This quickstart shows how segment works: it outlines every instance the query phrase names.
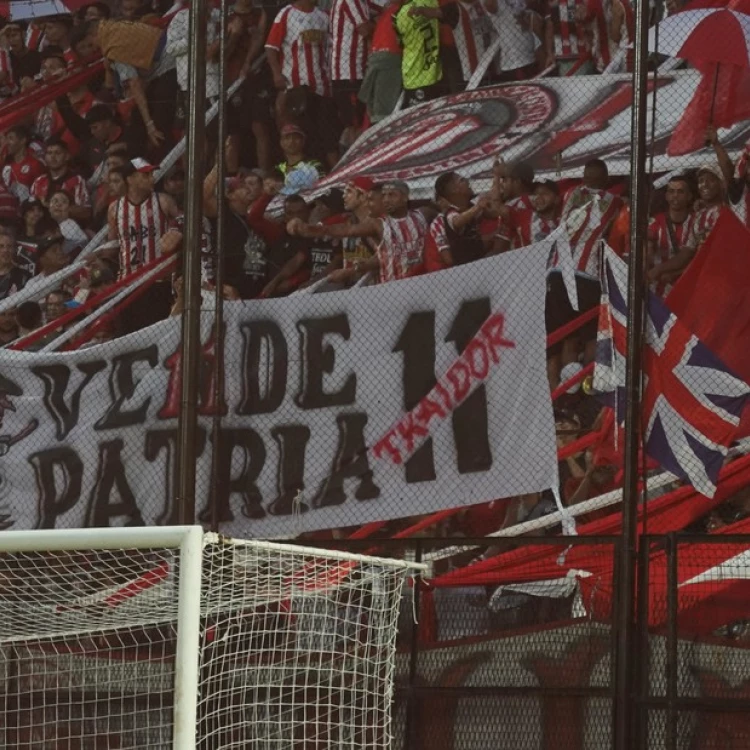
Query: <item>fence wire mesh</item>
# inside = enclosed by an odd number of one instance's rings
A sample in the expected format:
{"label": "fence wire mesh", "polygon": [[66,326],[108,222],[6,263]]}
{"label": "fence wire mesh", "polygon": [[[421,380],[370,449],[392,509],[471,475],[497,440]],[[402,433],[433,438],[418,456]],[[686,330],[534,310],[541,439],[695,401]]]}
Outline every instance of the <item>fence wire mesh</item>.
{"label": "fence wire mesh", "polygon": [[[421,523],[450,535],[503,534],[520,523],[568,531],[620,500],[623,460],[620,430],[630,226],[629,194],[634,23],[630,2],[364,2],[216,3],[207,9],[205,71],[205,161],[194,171],[203,188],[200,248],[185,246],[186,113],[189,107],[191,6],[180,4],[31,2],[9,3],[0,43],[5,100],[0,104],[3,156],[0,250],[0,342],[5,346],[4,525],[29,526],[165,522],[176,519],[178,432],[185,258],[200,253],[203,308],[198,440],[186,457],[197,466],[196,509],[202,522],[234,534],[272,536],[412,533]],[[676,478],[711,496],[747,396],[745,361],[715,330],[728,314],[721,294],[696,306],[708,287],[726,290],[742,264],[691,262],[722,251],[713,224],[734,233],[730,207],[744,223],[744,177],[741,46],[729,32],[745,29],[743,12],[654,4],[650,16],[648,118],[650,223],[644,239],[649,290],[643,418],[646,468],[655,495]],[[551,429],[545,389],[552,389],[555,431]],[[212,334],[218,304],[225,323]]]}
{"label": "fence wire mesh", "polygon": [[[433,638],[439,643],[531,630],[561,659],[567,640],[548,625],[591,613],[587,643],[613,615],[614,568],[576,548],[559,563],[571,578],[568,597],[543,594],[541,558],[509,557],[505,536],[621,533],[626,349],[633,246],[644,251],[641,409],[643,533],[748,534],[747,400],[750,365],[742,341],[749,325],[743,287],[748,271],[749,6],[743,0],[721,3],[608,0],[296,0],[292,3],[221,0],[205,8],[205,158],[198,165],[187,160],[191,53],[190,20],[199,2],[13,0],[0,9],[0,529],[175,523],[180,518],[179,467],[185,460],[196,466],[195,511],[198,522],[233,536],[291,538],[312,542],[435,535],[451,542],[423,550],[441,578],[471,571],[464,588],[451,584],[431,591]],[[680,576],[699,577],[717,563],[703,547],[679,557],[679,590],[669,602],[669,550],[649,551],[644,644],[651,663],[641,698],[654,702],[639,739],[655,747],[714,747],[720,722],[704,730],[700,710],[679,700],[703,701],[698,653],[707,637],[740,647],[749,618],[733,590],[717,591],[717,604]],[[463,748],[487,743],[495,713],[513,736],[506,747],[600,747],[610,742],[608,697],[567,698],[599,717],[565,738],[523,730],[545,705],[523,693],[471,696]],[[648,71],[646,105],[646,185],[636,197],[649,216],[631,244],[635,57],[642,42]],[[198,255],[201,292],[199,386],[185,397],[181,385],[186,268]],[[440,731],[415,729],[415,705],[398,704],[394,721],[404,723],[404,747],[448,742]],[[505,584],[538,587],[493,610],[494,559],[513,563]],[[180,446],[178,421],[186,398],[199,410],[196,442]],[[523,690],[527,671],[487,674],[485,687]],[[203,191],[201,216],[185,216],[187,173]],[[712,631],[693,633],[692,605],[721,619]],[[414,662],[412,677],[441,668],[427,648]],[[648,40],[636,38],[638,10],[648,10]],[[724,676],[731,687],[743,684],[742,659]],[[668,668],[671,637],[680,666]],[[743,560],[727,574],[741,580]],[[668,638],[669,611],[679,612]]]}

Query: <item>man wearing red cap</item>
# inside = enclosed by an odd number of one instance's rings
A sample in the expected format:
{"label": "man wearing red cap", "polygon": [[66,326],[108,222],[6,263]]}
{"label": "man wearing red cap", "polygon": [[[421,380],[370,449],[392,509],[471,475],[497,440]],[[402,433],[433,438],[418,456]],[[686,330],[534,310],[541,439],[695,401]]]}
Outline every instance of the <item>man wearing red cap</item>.
{"label": "man wearing red cap", "polygon": [[309,225],[299,221],[289,222],[288,233],[310,237],[327,236],[333,238],[357,237],[368,238],[377,242],[376,254],[370,259],[354,265],[357,273],[364,273],[375,270],[379,272],[381,283],[421,274],[424,270],[424,247],[429,223],[422,209],[416,210],[409,209],[409,187],[405,182],[394,180],[383,184],[383,203],[386,214],[381,218],[370,217],[356,224],[342,224],[326,227]]}
{"label": "man wearing red cap", "polygon": [[[335,268],[329,277],[332,282],[351,284],[361,275],[363,266],[374,257],[377,245],[372,238],[352,236],[342,238],[341,254],[334,259]],[[370,194],[376,186],[371,178],[364,176],[359,176],[351,180],[345,187],[343,197],[344,207],[349,212],[348,225],[357,225],[371,218]]]}
{"label": "man wearing red cap", "polygon": [[280,144],[284,157],[284,161],[277,165],[277,169],[286,177],[295,169],[307,166],[314,168],[322,176],[323,168],[319,161],[307,158],[305,151],[306,135],[303,129],[294,124],[284,124],[280,132]]}
{"label": "man wearing red cap", "polygon": [[120,241],[120,277],[124,278],[140,267],[174,251],[181,241],[181,234],[169,229],[170,222],[176,219],[180,213],[174,199],[167,195],[155,191],[153,174],[156,168],[140,157],[121,168],[126,179],[127,187],[126,195],[110,205],[108,213],[109,239]]}

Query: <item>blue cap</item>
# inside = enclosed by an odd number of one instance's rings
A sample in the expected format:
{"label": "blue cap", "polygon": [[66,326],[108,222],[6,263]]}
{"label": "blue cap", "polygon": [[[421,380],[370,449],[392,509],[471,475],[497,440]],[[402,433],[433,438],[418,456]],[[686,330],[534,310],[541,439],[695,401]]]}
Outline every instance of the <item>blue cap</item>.
{"label": "blue cap", "polygon": [[287,196],[299,193],[310,188],[316,183],[319,178],[319,174],[317,170],[314,166],[307,164],[303,164],[294,168],[287,173],[284,185],[280,188],[280,193]]}

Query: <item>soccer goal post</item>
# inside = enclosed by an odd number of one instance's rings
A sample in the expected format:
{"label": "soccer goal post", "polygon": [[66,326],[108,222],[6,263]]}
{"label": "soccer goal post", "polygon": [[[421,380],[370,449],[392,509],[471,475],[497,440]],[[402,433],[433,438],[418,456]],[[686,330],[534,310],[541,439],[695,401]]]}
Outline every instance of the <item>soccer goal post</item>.
{"label": "soccer goal post", "polygon": [[195,526],[44,531],[0,532],[0,713],[0,747],[78,750],[218,750],[236,748],[259,750],[386,750],[392,741],[391,710],[399,604],[406,579],[423,573],[426,567],[410,562],[269,542],[226,539]]}

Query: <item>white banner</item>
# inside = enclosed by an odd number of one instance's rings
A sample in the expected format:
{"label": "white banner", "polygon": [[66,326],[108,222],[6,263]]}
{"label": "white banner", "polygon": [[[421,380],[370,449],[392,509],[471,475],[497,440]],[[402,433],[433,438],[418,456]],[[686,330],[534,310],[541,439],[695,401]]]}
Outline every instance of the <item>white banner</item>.
{"label": "white banner", "polygon": [[[197,446],[198,514],[207,520],[209,501],[216,501],[222,531],[235,536],[276,537],[425,513],[549,488],[558,482],[554,426],[546,371],[544,311],[546,243],[461,267],[409,280],[347,291],[225,305],[225,391],[217,476],[212,480],[213,351],[211,313],[204,313],[200,434]],[[52,354],[0,351],[0,500],[2,525],[17,528],[160,524],[177,521],[173,498],[180,387],[179,319],[172,319],[125,338],[72,353]]]}

